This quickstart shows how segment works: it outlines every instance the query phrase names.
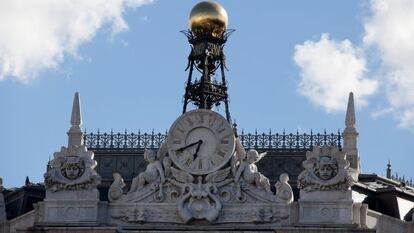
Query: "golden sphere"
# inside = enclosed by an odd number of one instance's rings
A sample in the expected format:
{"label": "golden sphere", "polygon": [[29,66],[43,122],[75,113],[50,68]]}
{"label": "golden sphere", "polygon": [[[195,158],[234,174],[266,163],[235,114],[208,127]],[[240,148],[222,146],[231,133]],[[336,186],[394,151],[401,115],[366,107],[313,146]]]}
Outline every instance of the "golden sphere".
{"label": "golden sphere", "polygon": [[204,1],[195,5],[191,11],[189,19],[189,27],[191,31],[197,35],[202,34],[210,34],[214,36],[221,36],[226,29],[228,24],[228,17],[227,13],[223,7],[219,4],[211,1]]}

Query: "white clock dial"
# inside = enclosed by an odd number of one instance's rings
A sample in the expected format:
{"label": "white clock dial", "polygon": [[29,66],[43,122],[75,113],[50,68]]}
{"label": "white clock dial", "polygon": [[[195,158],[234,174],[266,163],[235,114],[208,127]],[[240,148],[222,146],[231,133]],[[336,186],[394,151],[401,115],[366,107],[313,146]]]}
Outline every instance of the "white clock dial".
{"label": "white clock dial", "polygon": [[226,164],[233,154],[235,145],[235,139],[233,129],[226,119],[217,113],[210,110],[202,109],[198,109],[186,113],[179,117],[173,124],[170,129],[167,140],[167,146],[170,157],[177,167],[193,174],[206,174],[217,170]]}

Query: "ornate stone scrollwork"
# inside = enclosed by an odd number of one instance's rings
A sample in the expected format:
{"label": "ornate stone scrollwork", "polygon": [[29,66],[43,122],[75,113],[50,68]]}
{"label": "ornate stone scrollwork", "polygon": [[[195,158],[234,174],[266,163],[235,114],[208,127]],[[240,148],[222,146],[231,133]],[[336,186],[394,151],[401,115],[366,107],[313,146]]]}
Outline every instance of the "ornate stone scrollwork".
{"label": "ornate stone scrollwork", "polygon": [[97,164],[93,157],[94,155],[92,151],[88,151],[85,145],[72,145],[68,147],[62,147],[60,151],[54,154],[54,158],[50,163],[50,168],[45,175],[45,185],[47,189],[53,192],[65,190],[70,190],[89,189],[96,188],[100,183],[101,179],[94,169]]}
{"label": "ornate stone scrollwork", "polygon": [[264,222],[277,222],[288,218],[289,216],[287,213],[276,209],[261,209],[257,211],[255,211],[253,222],[259,223]]}
{"label": "ornate stone scrollwork", "polygon": [[238,139],[236,139],[236,149],[231,161],[215,171],[204,174],[188,171],[177,166],[175,161],[171,159],[165,149],[165,143],[157,152],[145,150],[145,158],[148,162],[146,170],[135,177],[131,189],[127,194],[122,194],[124,185],[120,174],[114,174],[114,181],[109,191],[112,221],[120,221],[128,223],[141,222],[170,222],[186,224],[194,220],[205,220],[210,223],[259,222],[274,223],[287,220],[289,213],[289,204],[293,197],[292,190],[288,183],[288,176],[285,174],[278,183],[276,196],[270,189],[269,180],[259,172],[255,163],[263,157],[265,153],[260,154],[254,150],[246,152]]}
{"label": "ornate stone scrollwork", "polygon": [[111,216],[115,219],[119,219],[124,222],[145,222],[146,216],[146,210],[144,209],[133,208],[129,209],[128,208],[124,210],[119,212],[118,214],[114,214]]}
{"label": "ornate stone scrollwork", "polygon": [[350,188],[357,180],[358,172],[350,167],[350,163],[346,159],[345,151],[340,151],[338,147],[332,146],[324,146],[322,147],[314,147],[312,151],[307,152],[306,157],[308,158],[302,163],[305,169],[298,177],[298,188],[300,189],[299,208],[299,222],[308,224],[321,223],[321,222],[337,224],[348,224],[352,223],[353,215],[356,214],[354,203],[352,197],[352,191]]}
{"label": "ornate stone scrollwork", "polygon": [[298,177],[298,188],[306,192],[321,191],[328,191],[332,190],[341,191],[346,191],[357,181],[357,174],[349,168],[349,161],[346,160],[345,153],[336,147],[330,146],[324,146],[322,147],[314,147],[313,151],[309,151],[306,155],[307,159],[302,163],[305,169]]}
{"label": "ornate stone scrollwork", "polygon": [[205,177],[205,181],[203,184],[203,177],[198,175],[196,184],[193,183],[194,177],[190,174],[184,171],[173,168],[171,168],[172,175],[175,180],[175,184],[182,187],[183,191],[183,195],[178,201],[178,212],[183,221],[187,222],[193,218],[196,219],[205,219],[211,222],[217,218],[222,207],[222,203],[217,195],[218,187],[222,186],[231,182],[231,179],[226,179],[230,172],[230,167],[211,173]]}

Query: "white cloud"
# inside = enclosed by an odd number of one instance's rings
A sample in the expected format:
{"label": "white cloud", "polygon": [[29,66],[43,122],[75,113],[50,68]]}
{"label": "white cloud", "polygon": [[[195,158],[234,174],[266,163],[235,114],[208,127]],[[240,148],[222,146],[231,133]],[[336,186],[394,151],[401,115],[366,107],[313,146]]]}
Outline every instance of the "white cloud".
{"label": "white cloud", "polygon": [[306,41],[304,44],[295,46],[294,60],[301,70],[301,79],[298,90],[300,94],[308,98],[313,104],[323,107],[327,112],[341,111],[345,110],[349,92],[353,91],[356,104],[362,106],[367,104],[366,98],[374,93],[379,85],[376,81],[363,78],[366,71],[366,62],[364,57],[359,49],[355,48],[349,40],[337,41],[331,40],[328,34],[323,34],[319,41]]}
{"label": "white cloud", "polygon": [[[326,34],[317,42],[307,41],[302,45],[296,45],[294,58],[301,71],[302,79],[299,86],[299,92],[315,104],[323,107],[329,112],[343,109],[343,104],[346,100],[346,92],[352,90],[357,98],[356,102],[363,105],[367,103],[367,97],[373,94],[378,87],[380,82],[389,105],[373,112],[371,116],[375,118],[388,114],[393,114],[398,121],[398,127],[414,130],[414,17],[414,0],[371,0],[369,5],[371,11],[364,21],[363,43],[362,47],[355,47],[347,40],[337,42],[330,39]],[[380,57],[381,63],[375,73],[379,74],[376,81],[364,78],[366,67],[366,60],[376,61],[379,53]],[[374,48],[380,52],[374,54],[369,52],[368,48]]]}
{"label": "white cloud", "polygon": [[370,114],[373,119],[376,119],[383,116],[391,113],[395,111],[394,110],[393,108],[380,108],[376,110],[375,110]]}
{"label": "white cloud", "polygon": [[98,29],[105,25],[111,26],[113,34],[129,29],[123,17],[123,13],[128,9],[133,9],[142,5],[152,2],[152,0],[56,0],[39,0],[35,1],[15,0],[2,0],[0,4],[0,80],[11,77],[23,82],[26,82],[37,77],[40,72],[47,69],[56,68],[64,59],[66,55],[76,55],[80,45],[91,40],[94,36]]}
{"label": "white cloud", "polygon": [[383,80],[387,97],[390,107],[394,109],[394,113],[398,120],[400,127],[414,129],[414,25],[414,1],[410,0],[370,0],[371,14],[366,20],[364,26],[365,30],[364,41],[364,45],[376,47],[381,53],[382,67],[385,71],[385,76]]}

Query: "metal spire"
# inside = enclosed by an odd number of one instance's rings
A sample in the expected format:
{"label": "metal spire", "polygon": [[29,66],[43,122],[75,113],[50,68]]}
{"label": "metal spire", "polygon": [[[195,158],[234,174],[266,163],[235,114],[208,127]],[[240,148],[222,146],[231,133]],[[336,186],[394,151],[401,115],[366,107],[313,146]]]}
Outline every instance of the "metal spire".
{"label": "metal spire", "polygon": [[386,172],[386,177],[390,179],[391,179],[391,164],[389,159],[388,162]]}
{"label": "metal spire", "polygon": [[[231,122],[231,117],[229,109],[229,102],[227,82],[225,76],[225,63],[224,46],[229,36],[234,30],[229,29],[219,35],[214,35],[210,33],[204,34],[198,34],[192,31],[181,31],[186,35],[191,46],[191,51],[188,60],[188,64],[187,68],[189,72],[184,95],[183,113],[187,112],[187,105],[191,103],[201,109],[211,109],[215,106],[218,106],[224,102],[227,121]],[[193,70],[198,71],[201,75],[200,79],[194,79]],[[221,81],[219,78],[221,75]]]}
{"label": "metal spire", "polygon": [[83,133],[81,128],[82,122],[79,93],[77,92],[76,91],[74,98],[71,116],[71,127],[68,133],[67,133],[69,137],[68,140],[68,145],[69,147],[73,145],[76,146],[83,145]]}

